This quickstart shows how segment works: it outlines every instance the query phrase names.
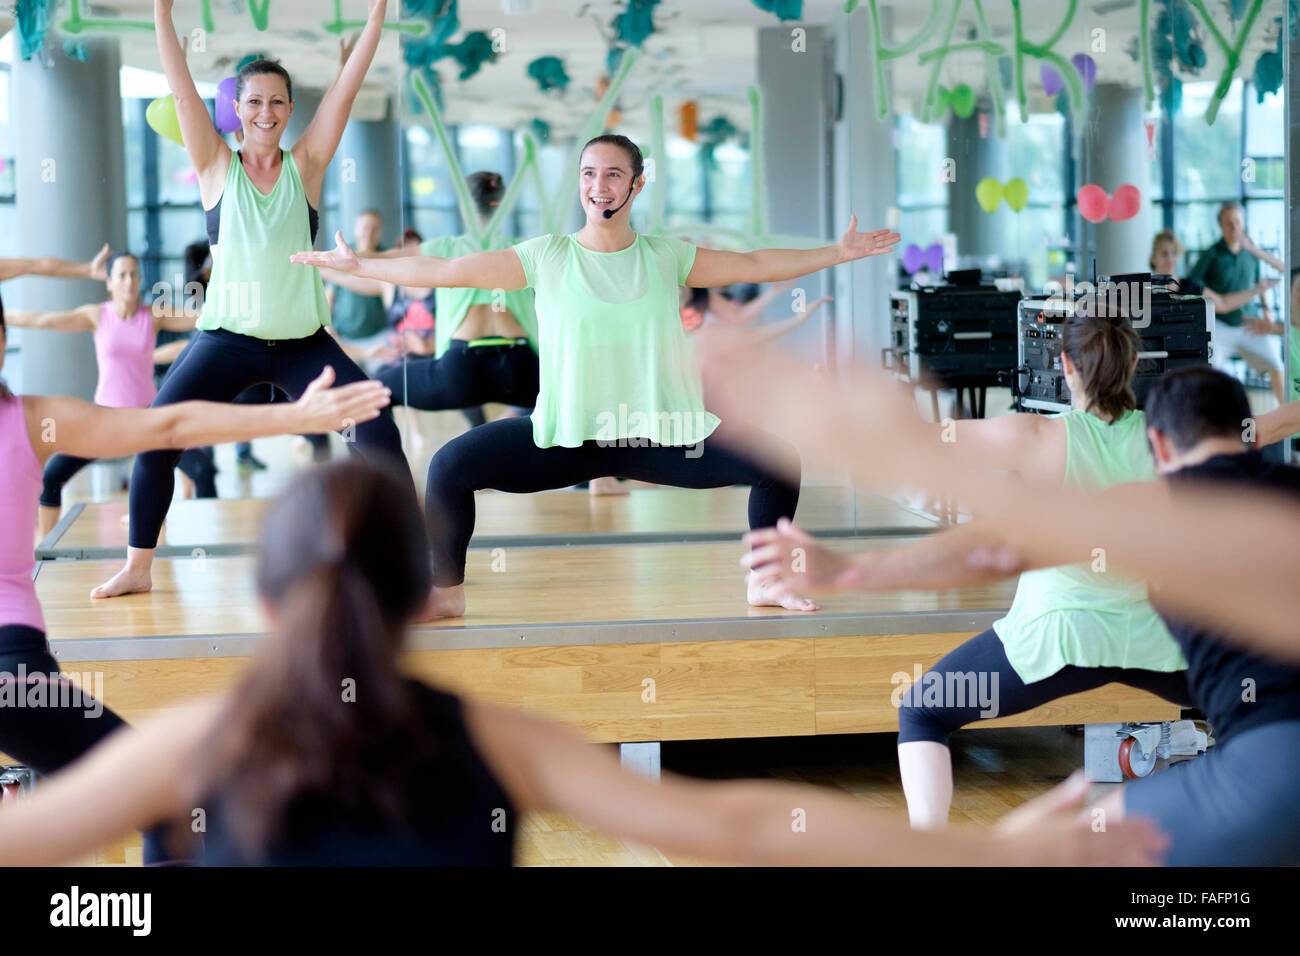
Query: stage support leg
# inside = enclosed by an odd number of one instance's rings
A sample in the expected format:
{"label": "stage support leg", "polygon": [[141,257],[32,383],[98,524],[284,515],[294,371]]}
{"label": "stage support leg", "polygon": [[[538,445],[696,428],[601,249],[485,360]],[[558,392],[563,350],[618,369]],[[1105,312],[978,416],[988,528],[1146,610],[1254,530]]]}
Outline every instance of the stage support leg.
{"label": "stage support leg", "polygon": [[622,766],[627,769],[640,773],[657,782],[660,778],[660,751],[661,747],[660,742],[620,743],[620,754]]}

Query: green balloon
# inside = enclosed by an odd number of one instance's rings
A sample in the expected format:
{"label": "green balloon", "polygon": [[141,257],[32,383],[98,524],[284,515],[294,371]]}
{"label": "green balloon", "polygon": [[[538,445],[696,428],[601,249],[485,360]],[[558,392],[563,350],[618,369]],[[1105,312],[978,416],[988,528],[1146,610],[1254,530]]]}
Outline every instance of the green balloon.
{"label": "green balloon", "polygon": [[991,177],[986,177],[977,184],[975,191],[977,202],[986,213],[993,213],[999,205],[1003,197],[1003,187],[999,181]]}
{"label": "green balloon", "polygon": [[1017,177],[1010,180],[1003,187],[1002,194],[1010,208],[1018,213],[1026,207],[1029,197],[1029,186],[1022,178]]}
{"label": "green balloon", "polygon": [[949,100],[953,112],[959,117],[963,119],[969,118],[973,113],[976,105],[976,97],[972,88],[966,83],[956,85],[951,92]]}
{"label": "green balloon", "polygon": [[951,94],[949,90],[942,85],[937,85],[933,100],[933,108],[935,115],[940,116],[948,110],[951,104]]}
{"label": "green balloon", "polygon": [[169,95],[152,101],[148,106],[146,112],[146,120],[151,129],[160,135],[180,145],[184,145],[178,118],[176,114],[174,97]]}

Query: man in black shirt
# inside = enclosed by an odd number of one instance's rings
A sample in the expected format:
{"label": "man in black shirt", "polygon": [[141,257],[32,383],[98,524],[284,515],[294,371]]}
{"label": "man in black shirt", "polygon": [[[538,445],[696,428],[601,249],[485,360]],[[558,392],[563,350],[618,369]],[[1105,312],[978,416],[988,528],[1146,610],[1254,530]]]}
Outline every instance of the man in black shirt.
{"label": "man in black shirt", "polygon": [[[1165,772],[1134,782],[1107,797],[1100,805],[1115,814],[1152,817],[1173,839],[1167,862],[1171,865],[1300,865],[1300,670],[1226,642],[1220,635],[1161,613],[1188,661],[1188,679],[1192,696],[1211,724],[1216,745],[1203,757],[1173,765]],[[1278,492],[1300,504],[1300,469],[1268,462],[1251,448],[1256,432],[1245,392],[1237,380],[1208,368],[1187,368],[1168,373],[1152,388],[1147,400],[1148,433],[1158,469],[1176,496],[1184,487],[1234,485]],[[1249,555],[1225,555],[1225,560],[1249,560]],[[1160,609],[1160,593],[1152,591],[1153,604]]]}

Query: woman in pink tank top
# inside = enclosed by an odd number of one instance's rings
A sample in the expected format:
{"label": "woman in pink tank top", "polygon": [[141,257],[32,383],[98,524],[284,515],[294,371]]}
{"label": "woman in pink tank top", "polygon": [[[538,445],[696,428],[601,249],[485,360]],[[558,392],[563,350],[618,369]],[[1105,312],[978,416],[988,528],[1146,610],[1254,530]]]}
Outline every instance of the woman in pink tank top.
{"label": "woman in pink tank top", "polygon": [[[106,283],[110,300],[66,311],[9,313],[8,322],[12,326],[71,332],[93,331],[99,375],[93,402],[107,408],[146,408],[156,396],[153,375],[157,332],[163,329],[180,332],[193,330],[196,317],[157,304],[152,308],[140,302],[140,272],[138,258],[124,251],[108,258]],[[60,519],[63,486],[93,460],[74,456],[56,454],[45,467],[40,498],[39,531],[47,535]],[[199,451],[187,450],[177,466],[192,480],[211,486],[213,471],[210,460]]]}
{"label": "woman in pink tank top", "polygon": [[[33,579],[36,506],[44,463],[57,454],[93,458],[125,456],[158,448],[186,448],[276,435],[335,431],[349,422],[372,421],[389,402],[389,392],[381,383],[369,381],[332,389],[333,369],[328,367],[296,403],[240,406],[192,401],[159,408],[111,409],[66,397],[14,396],[0,381],[0,523],[0,693],[8,697],[21,692],[29,702],[36,693],[44,706],[0,706],[0,751],[42,774],[49,774],[71,762],[124,722],[99,702],[83,694],[52,690],[65,682],[47,644],[43,618]],[[3,372],[6,337],[3,307],[0,303],[0,368]],[[13,277],[2,269],[9,263],[0,259],[0,276]],[[45,427],[50,420],[59,423],[56,431]]]}

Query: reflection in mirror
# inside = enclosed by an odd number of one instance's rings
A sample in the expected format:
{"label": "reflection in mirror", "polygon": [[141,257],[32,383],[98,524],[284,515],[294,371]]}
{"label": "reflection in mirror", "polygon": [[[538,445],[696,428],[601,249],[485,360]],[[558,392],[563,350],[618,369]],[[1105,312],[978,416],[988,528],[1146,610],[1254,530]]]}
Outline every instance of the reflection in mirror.
{"label": "reflection in mirror", "polygon": [[[505,247],[524,238],[575,232],[585,220],[578,198],[578,161],[581,144],[605,130],[628,135],[645,154],[647,185],[630,204],[630,224],[641,235],[673,237],[726,250],[827,245],[848,225],[848,209],[831,210],[833,98],[831,25],[841,13],[837,3],[806,2],[802,21],[788,24],[748,4],[656,10],[648,35],[630,36],[632,18],[618,19],[619,3],[558,12],[541,4],[474,1],[458,4],[459,28],[443,45],[407,41],[406,62],[415,65],[403,120],[407,218],[434,256]],[[504,530],[526,536],[566,527],[592,533],[733,535],[746,527],[745,489],[685,493],[602,475],[586,493],[510,502],[484,497],[477,534],[489,534],[498,508]],[[445,443],[471,427],[465,412],[437,411],[458,400],[481,400],[425,373],[439,356],[483,353],[479,340],[523,336],[534,349],[532,295],[454,294],[449,290],[434,295],[436,327],[433,355],[407,363],[409,399],[424,410],[412,411],[406,451],[417,473]],[[681,290],[680,318],[688,333],[710,323],[747,324],[822,367],[831,366],[835,323],[849,321],[829,300],[828,274],[823,272],[789,284]],[[812,528],[843,533],[854,526],[852,490],[833,476],[805,474],[798,514]],[[489,393],[494,398],[468,414],[490,420],[527,413],[533,395],[504,395],[498,381]],[[500,175],[503,192],[489,224],[475,206],[477,174]],[[475,48],[495,56],[467,56]],[[537,364],[521,353],[519,365]]]}
{"label": "reflection in mirror", "polygon": [[[1011,287],[1041,298],[1050,293],[1072,301],[1100,278],[1137,275],[1136,285],[1115,282],[1103,290],[1139,327],[1144,351],[1133,385],[1141,403],[1148,382],[1169,368],[1212,361],[1246,383],[1254,410],[1264,413],[1284,397],[1283,327],[1286,224],[1284,185],[1283,4],[1278,0],[1237,4],[1150,4],[1150,22],[1139,22],[1144,5],[1114,4],[1096,10],[1074,5],[936,5],[863,2],[856,14],[867,22],[849,35],[874,79],[872,118],[888,123],[896,156],[896,201],[903,240],[889,327],[873,322],[874,342],[884,342],[894,369],[917,383],[923,406],[936,421],[1004,414],[1013,409],[1060,412],[1072,403],[1055,351],[1026,340],[1035,327]],[[1148,306],[1140,273],[1172,275],[1180,297],[1155,292]],[[1200,332],[1182,337],[1190,321]]]}
{"label": "reflection in mirror", "polygon": [[[134,402],[147,404],[192,337],[197,318],[215,315],[207,283],[221,266],[220,243],[215,265],[208,234],[232,215],[215,208],[228,183],[206,179],[185,147],[170,83],[162,69],[152,4],[143,0],[109,0],[92,8],[77,5],[46,25],[22,17],[0,46],[0,72],[18,136],[4,136],[0,205],[18,220],[2,231],[5,255],[51,255],[84,262],[106,241],[114,251],[129,251],[108,282],[24,284],[6,295],[10,309],[69,309],[92,304],[128,315],[132,301],[153,308],[158,334],[154,380]],[[171,20],[183,47],[184,65],[225,145],[237,150],[254,119],[250,106],[265,106],[267,135],[288,151],[298,144],[341,74],[346,45],[366,25],[366,0],[344,0],[327,10],[304,0],[281,0],[273,6],[176,4]],[[389,2],[389,20],[368,69],[345,87],[357,87],[333,164],[322,170],[294,163],[298,176],[252,176],[269,207],[298,191],[319,217],[320,244],[340,228],[351,237],[362,209],[374,206],[384,219],[379,240],[390,245],[401,237],[400,205],[391,186],[399,178],[396,111],[391,104],[399,79],[398,2]],[[283,489],[292,474],[319,456],[347,454],[341,439],[278,437],[243,445],[187,451],[176,474],[176,498],[265,498]],[[62,482],[62,510],[70,541],[86,527],[80,546],[119,554],[126,541],[128,461],[95,463]],[[9,364],[10,377],[33,392],[94,396],[97,373],[101,393],[114,378],[98,365],[91,336],[32,330]],[[213,507],[199,500],[172,511],[159,547],[186,552],[214,545],[247,547],[255,534],[260,505],[235,510],[229,541],[210,541]],[[377,310],[340,311],[334,322],[347,353],[363,364],[392,354],[381,302]],[[293,110],[246,88],[239,108],[235,105],[236,72],[261,56],[280,62],[292,81]],[[228,273],[220,284],[251,308],[276,301],[277,291]],[[247,403],[287,399],[269,385],[252,381],[237,400]],[[310,288],[287,309],[327,314],[325,301],[313,306]],[[265,320],[283,329],[303,316],[265,315]],[[47,525],[59,518],[59,507],[42,514]],[[294,271],[285,254],[284,276]],[[285,383],[298,392],[306,382]]]}

